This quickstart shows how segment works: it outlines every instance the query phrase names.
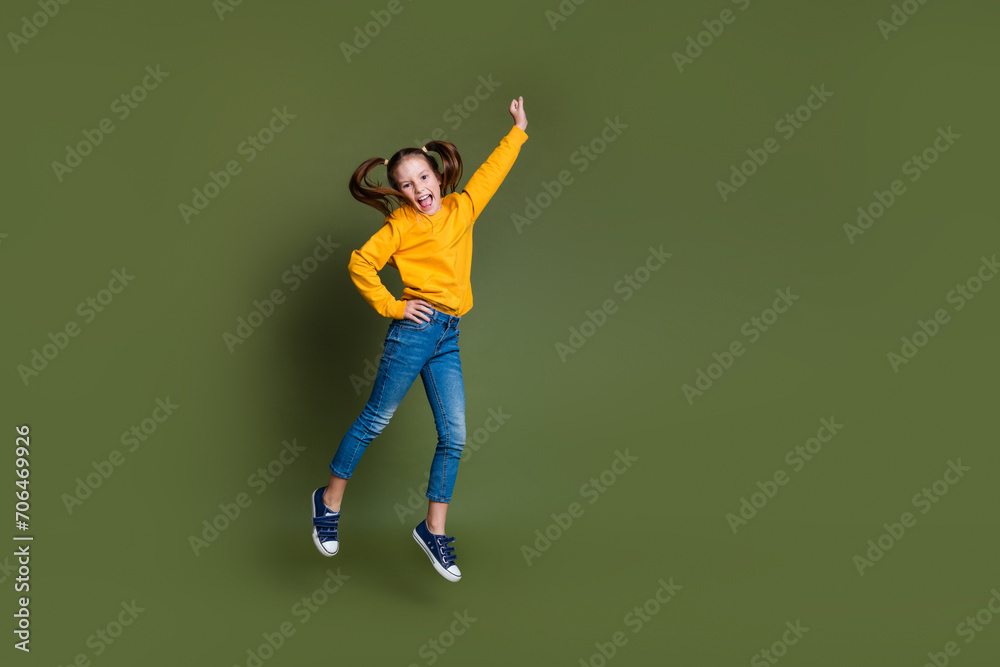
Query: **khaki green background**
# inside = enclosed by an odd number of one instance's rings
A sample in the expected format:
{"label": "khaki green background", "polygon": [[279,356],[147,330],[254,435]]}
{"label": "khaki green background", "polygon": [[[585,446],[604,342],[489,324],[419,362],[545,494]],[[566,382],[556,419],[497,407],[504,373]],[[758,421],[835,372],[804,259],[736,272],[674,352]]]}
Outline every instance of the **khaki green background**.
{"label": "khaki green background", "polygon": [[[1000,650],[1000,621],[986,605],[998,588],[997,334],[1000,281],[989,281],[959,310],[947,295],[1000,251],[996,213],[998,9],[987,1],[927,2],[885,39],[877,24],[895,11],[889,2],[562,2],[566,20],[549,25],[558,2],[408,2],[393,16],[383,2],[242,2],[220,16],[212,2],[133,3],[96,0],[66,4],[15,53],[7,35],[2,57],[4,214],[1,226],[6,514],[13,515],[15,425],[31,427],[31,653],[13,649],[13,541],[1,552],[6,665],[69,665],[80,653],[94,665],[255,665],[252,653],[286,621],[295,631],[264,665],[762,665],[775,642],[780,665],[921,666],[954,641],[958,667],[994,665]],[[327,480],[329,460],[369,395],[351,382],[379,357],[388,324],[359,295],[346,272],[348,258],[380,227],[382,216],[349,197],[347,180],[362,160],[419,144],[441,127],[466,161],[462,186],[513,125],[507,105],[524,95],[529,140],[475,228],[474,308],[460,324],[470,454],[460,471],[448,522],[464,577],[453,585],[436,574],[409,534],[421,514],[396,515],[426,477],[437,434],[419,381],[361,462],[345,498],[339,555],[323,559],[312,544],[305,497]],[[177,208],[234,158],[243,171],[188,225]],[[222,337],[275,288],[287,299],[232,353]],[[771,136],[781,147],[724,202],[716,185]],[[116,127],[61,183],[51,167],[107,117]],[[907,187],[880,219],[850,242],[844,228],[897,178]],[[726,518],[780,470],[789,481],[735,534]],[[26,384],[17,370],[72,320],[81,332]],[[242,492],[253,502],[197,556],[189,541]],[[940,308],[951,318],[896,372],[887,358]],[[250,163],[236,149],[284,107],[296,118]],[[555,349],[608,298],[618,309],[563,363]],[[110,105],[157,65],[170,74],[122,121]],[[76,311],[123,267],[136,278],[90,323]],[[117,449],[125,460],[83,503],[68,510],[64,497]],[[512,219],[566,169],[575,179],[531,224],[518,230]],[[681,72],[673,57],[726,8],[736,17]],[[693,402],[682,391],[736,340],[746,350]],[[319,236],[339,246],[294,292],[281,276],[314,250]],[[627,300],[614,287],[660,246],[673,256]],[[916,523],[861,575],[855,562],[906,511]],[[179,407],[132,453],[119,440],[167,398]],[[785,456],[815,435],[824,417],[844,426],[800,471]],[[812,85],[834,93],[789,139],[774,124],[808,100]],[[305,623],[293,606],[322,586],[329,567],[350,578]],[[933,145],[939,127],[960,136],[915,183],[903,164]],[[528,565],[521,546],[530,545],[575,501],[584,512]],[[770,306],[781,288],[800,298],[754,341],[740,328]],[[925,514],[912,500],[957,461],[969,468]],[[683,587],[636,632],[627,615],[653,597],[663,578]],[[249,479],[293,440],[305,450],[264,488]],[[110,646],[92,638],[133,601],[144,610]],[[600,494],[580,492],[626,451],[639,459]],[[608,118],[628,125],[592,162],[572,157],[599,136]],[[2,32],[18,32],[39,4],[17,0],[0,10]],[[392,17],[349,62],[341,50],[374,16]],[[448,635],[456,611],[476,619],[460,637]],[[499,409],[510,416],[496,432],[474,434]],[[598,652],[618,631],[628,640],[607,660]],[[779,642],[796,621],[809,630],[790,647]],[[472,110],[457,128],[446,113],[464,100]],[[399,275],[387,267],[382,278],[398,297]],[[480,76],[498,87],[476,101]],[[981,631],[960,633],[978,612]]]}

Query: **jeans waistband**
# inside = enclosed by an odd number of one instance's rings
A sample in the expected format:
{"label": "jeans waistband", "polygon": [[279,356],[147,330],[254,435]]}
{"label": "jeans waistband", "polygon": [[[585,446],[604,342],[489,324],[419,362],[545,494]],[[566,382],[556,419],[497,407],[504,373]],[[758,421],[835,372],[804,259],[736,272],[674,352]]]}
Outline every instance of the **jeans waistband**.
{"label": "jeans waistband", "polygon": [[446,328],[458,328],[461,318],[461,316],[452,315],[439,310],[431,306],[433,310],[431,317],[432,321],[444,324]]}

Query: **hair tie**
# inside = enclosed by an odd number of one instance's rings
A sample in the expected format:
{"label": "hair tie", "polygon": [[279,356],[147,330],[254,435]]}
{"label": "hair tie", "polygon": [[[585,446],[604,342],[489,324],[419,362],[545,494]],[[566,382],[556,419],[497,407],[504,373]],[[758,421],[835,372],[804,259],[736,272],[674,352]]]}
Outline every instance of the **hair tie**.
{"label": "hair tie", "polygon": [[388,159],[384,159],[384,165],[387,166],[389,162],[389,160]]}
{"label": "hair tie", "polygon": [[421,149],[424,153],[428,153],[427,149],[425,146]]}

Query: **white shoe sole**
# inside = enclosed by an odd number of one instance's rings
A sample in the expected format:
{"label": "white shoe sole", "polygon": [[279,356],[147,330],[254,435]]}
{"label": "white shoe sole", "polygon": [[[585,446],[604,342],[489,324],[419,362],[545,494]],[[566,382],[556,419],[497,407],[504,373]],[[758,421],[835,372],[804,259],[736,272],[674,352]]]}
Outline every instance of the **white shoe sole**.
{"label": "white shoe sole", "polygon": [[[322,543],[319,539],[317,528],[314,526],[312,533],[313,540],[315,545],[322,555],[329,557],[336,555],[339,551],[339,539],[338,541],[336,550],[331,553],[324,548]],[[310,505],[311,509],[311,513],[315,519],[313,512],[315,511],[314,505],[313,494],[311,494]]]}
{"label": "white shoe sole", "polygon": [[449,581],[454,582],[458,582],[461,577],[455,575],[443,568],[427,547],[419,536],[415,528],[412,533],[412,536],[428,557],[437,572],[443,577]]}

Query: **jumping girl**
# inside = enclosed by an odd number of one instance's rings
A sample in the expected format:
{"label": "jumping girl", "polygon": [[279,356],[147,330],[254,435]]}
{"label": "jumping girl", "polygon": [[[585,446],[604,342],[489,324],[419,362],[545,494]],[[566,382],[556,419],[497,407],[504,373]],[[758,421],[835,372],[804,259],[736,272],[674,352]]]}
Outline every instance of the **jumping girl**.
{"label": "jumping girl", "polygon": [[[368,444],[381,433],[419,374],[437,425],[437,444],[431,464],[426,496],[429,501],[427,517],[411,533],[440,575],[455,583],[461,578],[452,542],[456,539],[445,535],[445,521],[466,436],[464,386],[458,344],[460,318],[472,308],[473,299],[470,282],[473,226],[515,162],[522,144],[528,139],[522,96],[510,102],[509,110],[515,124],[486,161],[472,176],[461,194],[455,191],[462,174],[462,161],[454,144],[433,140],[421,149],[403,148],[388,159],[372,158],[359,165],[348,185],[353,197],[386,215],[383,226],[360,249],[353,252],[348,266],[353,282],[365,300],[382,316],[391,318],[371,395],[360,415],[343,438],[329,468],[331,472],[328,485],[314,490],[311,500],[314,543],[322,555],[333,556],[339,551],[338,526],[344,489]],[[399,271],[405,289],[399,301],[381,283],[377,273],[388,263]],[[385,164],[390,188],[369,180],[371,170]],[[440,155],[443,169],[438,167],[430,152]],[[390,200],[399,206],[392,211]]]}

